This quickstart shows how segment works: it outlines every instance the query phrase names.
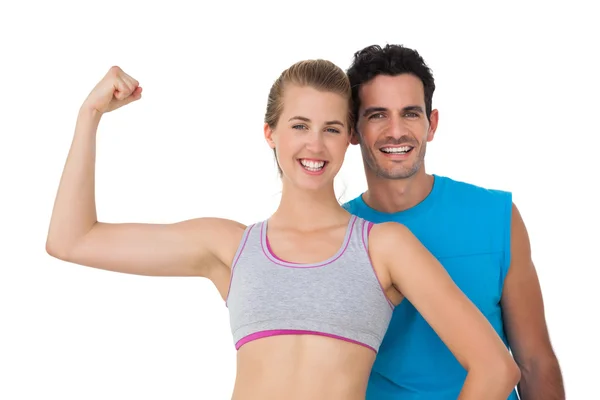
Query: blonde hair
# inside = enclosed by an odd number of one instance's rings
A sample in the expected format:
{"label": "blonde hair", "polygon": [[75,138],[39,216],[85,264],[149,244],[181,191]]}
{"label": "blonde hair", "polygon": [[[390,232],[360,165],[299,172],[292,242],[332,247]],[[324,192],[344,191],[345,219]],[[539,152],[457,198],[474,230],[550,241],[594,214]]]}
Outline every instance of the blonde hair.
{"label": "blonde hair", "polygon": [[[348,99],[348,110],[347,121],[349,134],[353,126],[352,105],[352,94],[349,80],[345,72],[339,67],[330,61],[321,59],[307,60],[298,62],[282,72],[270,89],[264,121],[271,129],[275,129],[283,110],[283,99],[285,87],[290,84],[305,87],[311,87],[319,91],[336,93]],[[281,175],[281,169],[278,164],[279,171]]]}

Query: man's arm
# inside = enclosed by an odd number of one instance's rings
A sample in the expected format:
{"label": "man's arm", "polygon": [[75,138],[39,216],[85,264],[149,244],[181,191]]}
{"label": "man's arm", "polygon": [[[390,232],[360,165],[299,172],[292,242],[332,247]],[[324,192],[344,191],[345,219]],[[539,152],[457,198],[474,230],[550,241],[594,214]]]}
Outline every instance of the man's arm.
{"label": "man's arm", "polygon": [[509,270],[506,277],[501,301],[506,334],[514,357],[521,370],[521,379],[518,385],[519,396],[523,400],[565,400],[565,395],[560,367],[551,344],[545,318],[543,299],[539,282],[531,254],[530,242],[526,227],[517,208],[513,203],[512,207],[511,230],[511,258]]}

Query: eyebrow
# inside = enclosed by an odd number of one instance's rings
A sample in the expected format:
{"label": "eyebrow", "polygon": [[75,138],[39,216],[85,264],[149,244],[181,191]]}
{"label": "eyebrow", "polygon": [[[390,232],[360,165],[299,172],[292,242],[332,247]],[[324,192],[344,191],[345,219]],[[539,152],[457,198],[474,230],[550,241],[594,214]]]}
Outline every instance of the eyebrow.
{"label": "eyebrow", "polygon": [[[288,120],[288,122],[294,120],[300,120],[306,122],[310,122],[312,121],[308,118],[300,116],[294,116]],[[344,125],[343,123],[337,120],[332,120],[330,121],[326,121],[325,124],[328,125],[339,125],[343,127]]]}
{"label": "eyebrow", "polygon": [[[388,111],[388,109],[384,107],[371,107],[366,109],[363,113],[363,117],[376,112],[383,112]],[[407,106],[401,109],[402,112],[411,112],[409,111],[424,113],[424,111],[422,107],[417,105],[410,105],[412,106]]]}

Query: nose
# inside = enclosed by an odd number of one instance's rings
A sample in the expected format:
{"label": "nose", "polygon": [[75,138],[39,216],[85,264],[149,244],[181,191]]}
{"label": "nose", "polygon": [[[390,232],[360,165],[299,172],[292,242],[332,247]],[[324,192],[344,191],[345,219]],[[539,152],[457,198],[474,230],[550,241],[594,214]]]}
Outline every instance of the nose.
{"label": "nose", "polygon": [[387,132],[388,136],[398,139],[407,134],[407,128],[403,121],[401,117],[397,115],[393,115],[389,120],[389,123],[387,128]]}
{"label": "nose", "polygon": [[307,150],[315,153],[319,153],[323,151],[325,146],[324,145],[324,138],[322,133],[318,131],[311,131],[306,137],[306,142],[305,146]]}

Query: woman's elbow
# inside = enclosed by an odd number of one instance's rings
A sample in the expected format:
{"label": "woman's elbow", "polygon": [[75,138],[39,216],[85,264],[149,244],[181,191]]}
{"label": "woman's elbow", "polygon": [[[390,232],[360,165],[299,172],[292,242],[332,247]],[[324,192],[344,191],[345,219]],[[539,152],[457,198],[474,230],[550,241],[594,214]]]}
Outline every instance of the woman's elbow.
{"label": "woman's elbow", "polygon": [[511,356],[504,358],[504,360],[500,362],[501,366],[500,367],[503,378],[510,386],[514,388],[517,385],[521,378],[521,372],[519,366]]}
{"label": "woman's elbow", "polygon": [[63,247],[58,246],[55,242],[50,239],[49,238],[46,242],[45,247],[46,253],[50,256],[57,259],[64,260],[66,256],[66,252],[65,252]]}
{"label": "woman's elbow", "polygon": [[507,355],[495,357],[488,357],[483,360],[482,361],[477,369],[486,376],[486,379],[491,386],[504,387],[512,389],[517,385],[521,377],[521,372],[516,362],[509,353]]}
{"label": "woman's elbow", "polygon": [[70,262],[70,254],[72,251],[72,246],[67,245],[64,240],[58,240],[54,238],[49,237],[46,242],[45,247],[46,253],[50,256],[59,260]]}

